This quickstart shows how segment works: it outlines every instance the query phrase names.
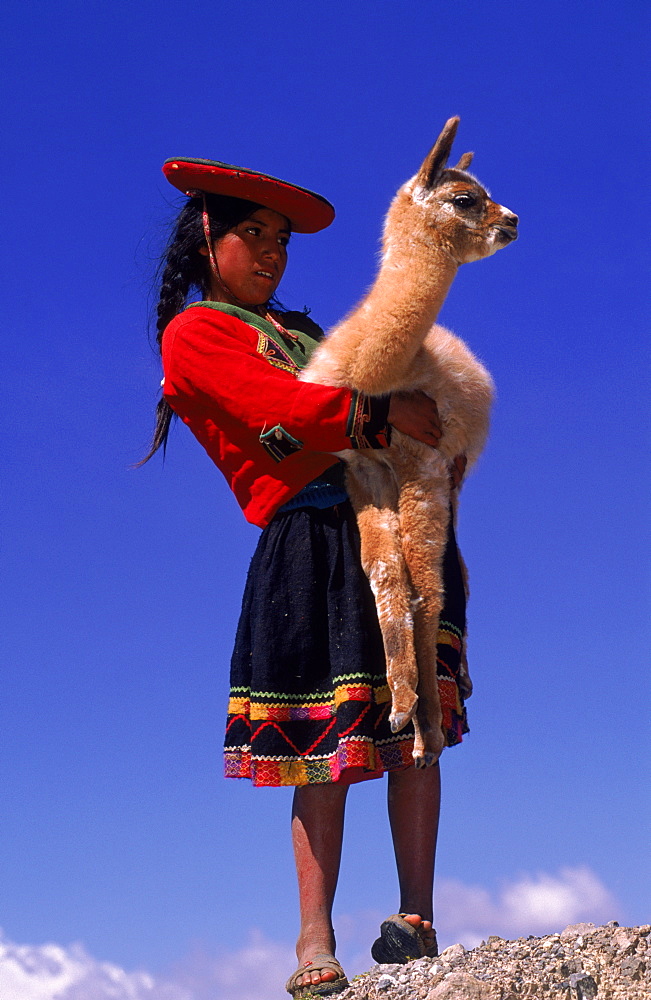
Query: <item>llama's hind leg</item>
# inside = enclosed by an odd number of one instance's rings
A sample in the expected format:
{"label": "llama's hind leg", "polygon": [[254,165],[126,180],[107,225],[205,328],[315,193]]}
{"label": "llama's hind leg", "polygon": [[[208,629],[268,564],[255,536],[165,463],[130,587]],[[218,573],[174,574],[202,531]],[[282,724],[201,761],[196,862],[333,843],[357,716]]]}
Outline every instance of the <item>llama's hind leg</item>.
{"label": "llama's hind leg", "polygon": [[400,542],[397,487],[391,470],[375,461],[371,466],[359,462],[348,468],[347,477],[348,490],[357,518],[361,542],[361,561],[375,598],[376,608],[384,645],[388,685],[391,693],[392,707],[389,719],[392,731],[397,732],[404,728],[414,715],[417,703],[416,687],[418,678],[414,645],[411,588]]}
{"label": "llama's hind leg", "polygon": [[414,632],[418,670],[418,706],[414,722],[416,734],[413,755],[417,767],[431,766],[437,761],[445,744],[437,674],[437,643],[439,620],[444,600],[441,566],[446,542],[449,516],[449,502],[445,486],[434,481],[412,481],[403,484],[401,490],[400,517],[403,549],[414,591],[418,596],[414,609]]}

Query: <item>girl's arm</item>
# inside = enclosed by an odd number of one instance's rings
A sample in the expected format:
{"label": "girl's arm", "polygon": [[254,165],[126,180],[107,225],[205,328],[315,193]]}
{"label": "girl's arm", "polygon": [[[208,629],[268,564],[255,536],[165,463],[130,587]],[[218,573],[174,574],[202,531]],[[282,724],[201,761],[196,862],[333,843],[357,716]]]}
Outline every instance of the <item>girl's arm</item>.
{"label": "girl's arm", "polygon": [[292,438],[302,448],[314,451],[335,452],[348,448],[385,447],[389,439],[388,415],[389,397],[370,397],[350,390],[297,381],[292,373],[274,365],[259,351],[259,332],[236,317],[215,310],[192,309],[178,317],[166,331],[163,344],[165,379],[164,394],[171,406],[185,419],[189,414],[211,420],[234,440],[255,436],[263,445],[265,436]]}

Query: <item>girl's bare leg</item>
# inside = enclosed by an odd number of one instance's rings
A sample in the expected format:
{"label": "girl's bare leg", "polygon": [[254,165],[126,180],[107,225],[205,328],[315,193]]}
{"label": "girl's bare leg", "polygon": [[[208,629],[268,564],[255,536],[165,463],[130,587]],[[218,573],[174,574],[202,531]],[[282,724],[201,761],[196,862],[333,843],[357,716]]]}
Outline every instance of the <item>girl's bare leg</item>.
{"label": "girl's bare leg", "polygon": [[[296,787],[294,795],[292,818],[292,835],[299,891],[301,927],[296,949],[299,964],[312,959],[317,953],[335,953],[335,941],[331,915],[340,866],[346,795],[349,786],[334,784],[319,784]],[[321,973],[317,966],[313,972],[306,972],[301,985],[317,984],[335,979],[337,975],[330,970]]]}
{"label": "girl's bare leg", "polygon": [[388,776],[388,799],[389,815],[400,889],[400,912],[408,915],[408,921],[418,928],[423,938],[426,948],[430,948],[436,938],[432,929],[433,909],[433,881],[440,808],[440,771],[438,763],[426,769],[407,768],[403,770],[390,772]]}

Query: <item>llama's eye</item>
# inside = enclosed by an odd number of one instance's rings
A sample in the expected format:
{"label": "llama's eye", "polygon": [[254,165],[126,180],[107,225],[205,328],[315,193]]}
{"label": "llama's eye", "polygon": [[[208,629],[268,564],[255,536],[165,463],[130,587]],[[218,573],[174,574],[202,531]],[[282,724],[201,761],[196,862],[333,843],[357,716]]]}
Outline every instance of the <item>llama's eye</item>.
{"label": "llama's eye", "polygon": [[456,207],[463,209],[467,209],[471,208],[476,204],[476,200],[473,196],[466,194],[461,194],[454,197],[454,203]]}

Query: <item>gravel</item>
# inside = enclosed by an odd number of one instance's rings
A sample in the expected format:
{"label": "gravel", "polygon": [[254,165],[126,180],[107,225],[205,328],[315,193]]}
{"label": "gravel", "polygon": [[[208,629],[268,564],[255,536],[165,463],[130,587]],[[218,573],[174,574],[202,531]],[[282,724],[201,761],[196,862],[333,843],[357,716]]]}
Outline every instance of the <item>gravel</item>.
{"label": "gravel", "polygon": [[525,996],[547,1000],[651,1000],[651,924],[626,929],[613,921],[603,926],[586,923],[571,925],[559,934],[506,940],[493,935],[476,948],[467,951],[460,943],[450,946],[436,959],[424,958],[402,965],[376,965],[369,972],[355,978],[348,989],[338,995],[341,1000],[485,1000],[519,1000]]}

